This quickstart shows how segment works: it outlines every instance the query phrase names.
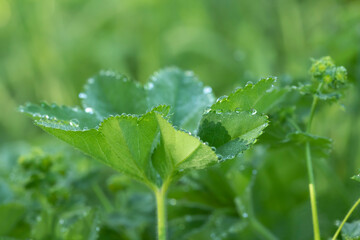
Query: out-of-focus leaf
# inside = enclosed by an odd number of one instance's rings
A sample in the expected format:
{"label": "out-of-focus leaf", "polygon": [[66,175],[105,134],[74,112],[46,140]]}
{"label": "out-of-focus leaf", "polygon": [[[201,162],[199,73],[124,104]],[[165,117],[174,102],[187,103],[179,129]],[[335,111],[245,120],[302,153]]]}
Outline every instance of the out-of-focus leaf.
{"label": "out-of-focus leaf", "polygon": [[63,232],[64,232],[64,239],[67,240],[97,240],[98,238],[100,229],[98,215],[94,210],[89,210],[91,211],[84,212],[75,222],[70,224],[68,227],[64,225],[64,230],[59,230]]}
{"label": "out-of-focus leaf", "polygon": [[21,221],[25,213],[25,207],[22,205],[15,203],[8,203],[0,205],[0,235],[5,235],[15,228],[17,224]]}
{"label": "out-of-focus leaf", "polygon": [[303,145],[307,142],[309,142],[312,153],[314,156],[322,158],[327,158],[329,155],[332,149],[332,140],[328,138],[324,137],[317,136],[310,134],[302,132],[289,133],[286,140],[284,140],[284,143],[289,143],[297,145]]}
{"label": "out-of-focus leaf", "polygon": [[359,240],[360,238],[360,221],[355,221],[351,223],[345,223],[341,231],[343,239],[346,240]]}

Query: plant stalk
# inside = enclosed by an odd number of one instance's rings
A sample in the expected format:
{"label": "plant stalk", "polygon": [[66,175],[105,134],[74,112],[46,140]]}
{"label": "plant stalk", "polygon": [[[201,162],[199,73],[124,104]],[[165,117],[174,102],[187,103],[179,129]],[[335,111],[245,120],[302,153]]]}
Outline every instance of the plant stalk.
{"label": "plant stalk", "polygon": [[[306,160],[308,173],[309,181],[309,190],[311,206],[312,214],[314,237],[315,240],[320,240],[320,230],[318,216],[316,198],[316,193],[314,176],[313,165],[311,155],[310,143],[306,142],[305,148],[306,156]],[[311,130],[311,126],[315,111],[316,106],[318,101],[318,97],[315,95],[313,99],[308,122],[307,124],[306,131],[309,134]],[[318,87],[317,92],[319,92],[322,86],[321,82]]]}
{"label": "plant stalk", "polygon": [[354,204],[347,214],[346,215],[342,222],[338,228],[332,239],[332,240],[336,240],[343,226],[346,222],[355,209],[360,203],[360,197]]}
{"label": "plant stalk", "polygon": [[159,189],[155,190],[155,194],[157,205],[157,226],[158,240],[166,240],[166,234],[167,236],[166,227],[166,190],[165,186],[164,186]]}

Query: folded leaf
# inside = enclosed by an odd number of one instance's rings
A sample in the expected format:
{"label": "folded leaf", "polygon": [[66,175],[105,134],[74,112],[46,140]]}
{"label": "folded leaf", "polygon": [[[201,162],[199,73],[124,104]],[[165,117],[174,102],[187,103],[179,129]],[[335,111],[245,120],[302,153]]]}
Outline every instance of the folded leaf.
{"label": "folded leaf", "polygon": [[216,153],[221,156],[221,160],[232,159],[245,150],[256,141],[257,137],[261,135],[263,130],[268,124],[267,116],[258,114],[251,113],[246,111],[238,112],[240,111],[229,111],[225,112],[212,110],[205,114],[203,116],[199,129],[199,135],[202,140],[209,143],[209,145],[216,148]]}
{"label": "folded leaf", "polygon": [[72,128],[69,124],[48,119],[44,119],[36,120],[36,124],[51,134],[57,137],[107,165],[134,178],[143,182],[149,183],[154,181],[154,173],[149,166],[150,159],[153,149],[156,145],[158,130],[157,122],[155,117],[158,112],[165,114],[169,111],[168,107],[163,105],[156,108],[140,117],[129,115],[120,115],[107,118],[97,129],[82,130],[78,128]]}
{"label": "folded leaf", "polygon": [[156,168],[161,177],[165,182],[176,175],[180,175],[184,170],[191,169],[200,169],[217,162],[217,157],[216,155],[209,146],[202,142],[197,138],[192,136],[188,133],[173,128],[173,126],[158,114],[157,119],[159,125],[161,137],[160,138],[160,144],[154,153],[153,160],[154,167]]}

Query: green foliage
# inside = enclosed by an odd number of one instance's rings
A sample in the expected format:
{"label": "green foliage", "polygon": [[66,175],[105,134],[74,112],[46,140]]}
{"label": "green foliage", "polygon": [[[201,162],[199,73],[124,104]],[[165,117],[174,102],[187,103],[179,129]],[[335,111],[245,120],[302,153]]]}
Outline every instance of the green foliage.
{"label": "green foliage", "polygon": [[345,240],[359,240],[360,238],[360,221],[355,221],[351,223],[345,223],[342,229],[342,238]]}
{"label": "green foliage", "polygon": [[[161,187],[164,183],[169,184],[173,178],[181,176],[182,172],[189,169],[200,169],[217,162],[217,157],[210,145],[215,148],[220,157],[226,159],[233,158],[253,144],[267,124],[266,116],[261,116],[254,113],[240,112],[234,110],[219,114],[220,108],[222,108],[221,101],[216,103],[211,107],[218,110],[206,112],[202,119],[198,134],[203,141],[209,141],[210,147],[191,134],[198,126],[204,109],[210,105],[214,99],[211,88],[205,87],[189,72],[183,72],[175,68],[169,68],[156,73],[144,87],[122,76],[108,71],[102,72],[97,76],[88,80],[84,93],[79,94],[83,104],[83,109],[75,108],[52,106],[45,104],[39,106],[30,104],[20,107],[20,111],[28,114],[35,119],[35,123],[46,131],[79,149],[109,166],[153,187]],[[215,134],[217,130],[212,126],[217,126],[224,129],[229,138],[218,139],[219,143],[213,141],[217,138]],[[254,97],[256,92],[238,91],[232,97],[247,98]],[[169,122],[180,128],[186,127],[190,132],[175,129]],[[266,92],[270,85],[257,91]]]}

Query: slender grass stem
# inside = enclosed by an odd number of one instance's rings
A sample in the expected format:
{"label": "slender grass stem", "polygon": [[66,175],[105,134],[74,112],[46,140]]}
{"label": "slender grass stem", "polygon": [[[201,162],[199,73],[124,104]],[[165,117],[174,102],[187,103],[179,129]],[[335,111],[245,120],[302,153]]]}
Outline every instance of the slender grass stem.
{"label": "slender grass stem", "polygon": [[99,186],[98,184],[95,184],[92,186],[93,190],[103,206],[108,213],[113,211],[114,209],[113,205],[111,203]]}
{"label": "slender grass stem", "polygon": [[156,190],[155,193],[156,200],[157,204],[157,226],[158,240],[166,240],[166,234],[167,236],[166,227],[166,189],[164,186],[161,188]]}
{"label": "slender grass stem", "polygon": [[[315,240],[320,240],[320,230],[318,216],[316,198],[316,192],[314,176],[313,165],[311,155],[311,151],[310,144],[308,141],[305,146],[306,157],[306,161],[308,173],[309,183],[309,190],[311,206],[312,214],[314,237]],[[311,129],[311,126],[315,111],[318,100],[318,98],[315,94],[313,100],[307,125],[306,130],[307,133],[310,133]],[[317,92],[319,92],[322,86],[321,82],[318,87]]]}
{"label": "slender grass stem", "polygon": [[342,222],[335,233],[332,239],[332,240],[336,240],[342,228],[348,219],[355,209],[360,203],[360,197],[354,204],[352,207],[349,211],[344,218]]}

